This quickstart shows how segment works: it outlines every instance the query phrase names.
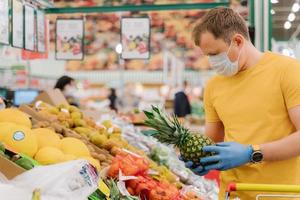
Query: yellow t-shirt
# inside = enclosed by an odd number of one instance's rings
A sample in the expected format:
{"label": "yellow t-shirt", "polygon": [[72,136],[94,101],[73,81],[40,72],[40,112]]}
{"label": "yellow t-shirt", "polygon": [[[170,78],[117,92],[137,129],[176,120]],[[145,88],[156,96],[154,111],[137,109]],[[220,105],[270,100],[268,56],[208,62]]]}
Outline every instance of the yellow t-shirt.
{"label": "yellow t-shirt", "polygon": [[[296,130],[289,118],[288,109],[292,108],[300,104],[300,62],[294,59],[269,52],[266,52],[258,63],[254,66],[231,77],[216,76],[209,81],[206,88],[204,97],[206,116],[207,122],[212,122],[223,121],[225,132],[225,141],[234,141],[243,144],[261,144],[281,139],[291,134]],[[300,184],[300,157],[288,160],[276,162],[264,162],[260,164],[250,164],[230,170],[221,172],[221,186],[219,199],[224,199],[224,195],[227,184],[231,182],[248,183],[281,184]],[[251,192],[237,192],[238,196],[243,200],[254,199],[256,194]]]}

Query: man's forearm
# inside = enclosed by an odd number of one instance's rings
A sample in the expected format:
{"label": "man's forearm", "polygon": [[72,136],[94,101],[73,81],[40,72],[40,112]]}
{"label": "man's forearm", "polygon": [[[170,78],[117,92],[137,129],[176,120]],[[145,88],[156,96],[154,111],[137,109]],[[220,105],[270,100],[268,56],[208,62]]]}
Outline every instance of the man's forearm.
{"label": "man's forearm", "polygon": [[300,131],[298,131],[282,139],[268,143],[262,144],[260,146],[262,152],[264,157],[263,161],[277,161],[289,159],[293,157],[300,156]]}

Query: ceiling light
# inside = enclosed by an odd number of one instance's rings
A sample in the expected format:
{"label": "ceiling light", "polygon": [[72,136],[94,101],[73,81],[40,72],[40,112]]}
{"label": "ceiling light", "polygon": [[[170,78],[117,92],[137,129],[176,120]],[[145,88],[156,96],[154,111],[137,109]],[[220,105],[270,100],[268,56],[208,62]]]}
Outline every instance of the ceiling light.
{"label": "ceiling light", "polygon": [[122,43],[121,45],[120,43],[116,45],[115,50],[118,54],[121,54],[123,49],[122,47]]}
{"label": "ceiling light", "polygon": [[270,9],[272,10],[270,11],[273,16],[275,13],[276,13],[274,9]]}
{"label": "ceiling light", "polygon": [[291,22],[290,21],[286,21],[284,24],[284,29],[288,29],[287,30],[291,28]]}
{"label": "ceiling light", "polygon": [[300,6],[298,2],[295,2],[292,7],[292,12],[298,12],[300,8]]}
{"label": "ceiling light", "polygon": [[288,16],[288,21],[293,22],[295,20],[296,16],[294,13],[290,13]]}
{"label": "ceiling light", "polygon": [[271,0],[272,5],[273,4],[276,4],[280,1],[276,0]]}

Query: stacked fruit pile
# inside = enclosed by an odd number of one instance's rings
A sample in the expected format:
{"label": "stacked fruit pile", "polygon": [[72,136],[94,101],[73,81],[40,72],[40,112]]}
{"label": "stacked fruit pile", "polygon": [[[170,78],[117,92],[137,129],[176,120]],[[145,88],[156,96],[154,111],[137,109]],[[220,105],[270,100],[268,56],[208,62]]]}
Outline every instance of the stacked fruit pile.
{"label": "stacked fruit pile", "polygon": [[[113,162],[108,171],[108,177],[116,179],[124,180],[126,187],[127,191],[132,195],[139,196],[149,200],[184,200],[188,197],[191,197],[190,193],[182,195],[179,190],[176,186],[166,179],[160,179],[156,177],[160,172],[153,169],[148,161],[142,157],[134,154],[122,151],[119,151],[115,158],[114,157]],[[190,199],[200,200],[200,198],[196,197]],[[123,175],[128,178],[122,178]],[[151,168],[153,170],[148,170]]]}
{"label": "stacked fruit pile", "polygon": [[[92,156],[100,161],[102,168],[110,165],[112,158],[120,149],[126,149],[146,158],[146,155],[143,151],[128,144],[128,142],[122,138],[122,131],[120,127],[112,123],[112,120],[105,120],[100,123],[95,123],[92,119],[85,117],[79,109],[73,106],[65,105],[60,105],[56,107],[40,102],[36,104],[34,109],[37,114],[41,116],[42,120],[37,121],[34,125],[35,128],[46,128],[54,130],[61,138],[66,137],[72,137],[80,140],[86,144]],[[151,167],[161,172],[160,174],[161,178],[165,177],[167,179],[176,182],[176,177],[171,172],[160,167],[154,162],[149,160]]]}
{"label": "stacked fruit pile", "polygon": [[[24,156],[35,159],[39,164],[46,165],[58,163],[70,160],[81,159],[86,159],[100,171],[100,166],[99,161],[91,157],[90,151],[86,145],[80,140],[75,138],[69,137],[61,138],[53,131],[51,129],[43,128],[32,129],[32,125],[30,120],[28,116],[24,113],[16,109],[7,109],[0,111],[0,139],[8,148],[17,153],[24,154]],[[26,169],[31,168],[29,167],[25,167]],[[23,167],[26,165],[22,165]]]}
{"label": "stacked fruit pile", "polygon": [[84,116],[82,112],[77,108],[73,106],[65,105],[60,105],[56,107],[40,102],[37,107],[38,114],[42,116],[47,121],[40,121],[34,125],[37,127],[45,127],[50,128],[54,130],[58,133],[68,137],[75,137],[82,140],[84,143],[88,144],[88,147],[92,152],[97,151],[93,155],[98,156],[100,161],[108,160],[110,161],[112,157],[107,154],[115,155],[118,149],[125,148],[131,151],[138,153],[143,154],[143,152],[136,148],[128,144],[127,141],[122,138],[121,133],[122,132],[121,128],[115,125],[109,120],[105,120],[101,123],[95,123],[95,121],[90,118]]}
{"label": "stacked fruit pile", "polygon": [[[132,196],[146,196],[146,199],[154,200],[159,199],[185,199],[201,199],[192,197],[188,191],[182,194],[180,189],[184,186],[174,174],[165,166],[160,166],[155,162],[149,159],[143,151],[130,145],[127,141],[123,139],[125,127],[116,121],[108,120],[104,120],[100,123],[96,123],[91,119],[86,117],[78,108],[67,105],[52,106],[42,102],[38,102],[37,104],[18,109],[7,109],[0,111],[0,140],[11,150],[17,152],[17,156],[10,156],[10,159],[26,169],[30,169],[37,164],[48,165],[76,159],[86,159],[100,171],[103,176],[106,168],[108,171],[108,178],[114,178],[118,180],[122,174],[125,176],[135,176],[134,180],[125,181],[126,189]],[[30,114],[31,118],[23,112]]]}

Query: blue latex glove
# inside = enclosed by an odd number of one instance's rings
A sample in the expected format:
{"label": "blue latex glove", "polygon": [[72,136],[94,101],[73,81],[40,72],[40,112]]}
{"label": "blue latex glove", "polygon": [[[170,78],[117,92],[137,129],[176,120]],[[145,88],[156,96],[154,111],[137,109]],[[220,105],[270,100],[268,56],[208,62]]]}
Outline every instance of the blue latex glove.
{"label": "blue latex glove", "polygon": [[251,145],[247,146],[234,142],[225,142],[221,143],[217,143],[216,146],[207,146],[203,147],[203,151],[206,152],[215,154],[212,156],[206,157],[201,159],[199,162],[205,166],[205,170],[227,170],[233,168],[238,167],[247,163],[250,162],[250,158],[253,151],[252,147],[250,146]]}
{"label": "blue latex glove", "polygon": [[184,162],[185,162],[185,166],[195,173],[196,174],[200,176],[202,176],[206,175],[209,171],[210,170],[205,170],[205,169],[202,165],[196,166],[193,165],[195,164],[191,161],[186,161],[183,159],[181,158],[183,157],[179,157],[180,160]]}
{"label": "blue latex glove", "polygon": [[194,167],[194,163],[191,161],[187,161],[186,163],[185,161],[185,166],[195,173],[196,174],[200,176],[202,176],[206,175],[209,171],[210,170],[204,169],[206,168],[201,165]]}

